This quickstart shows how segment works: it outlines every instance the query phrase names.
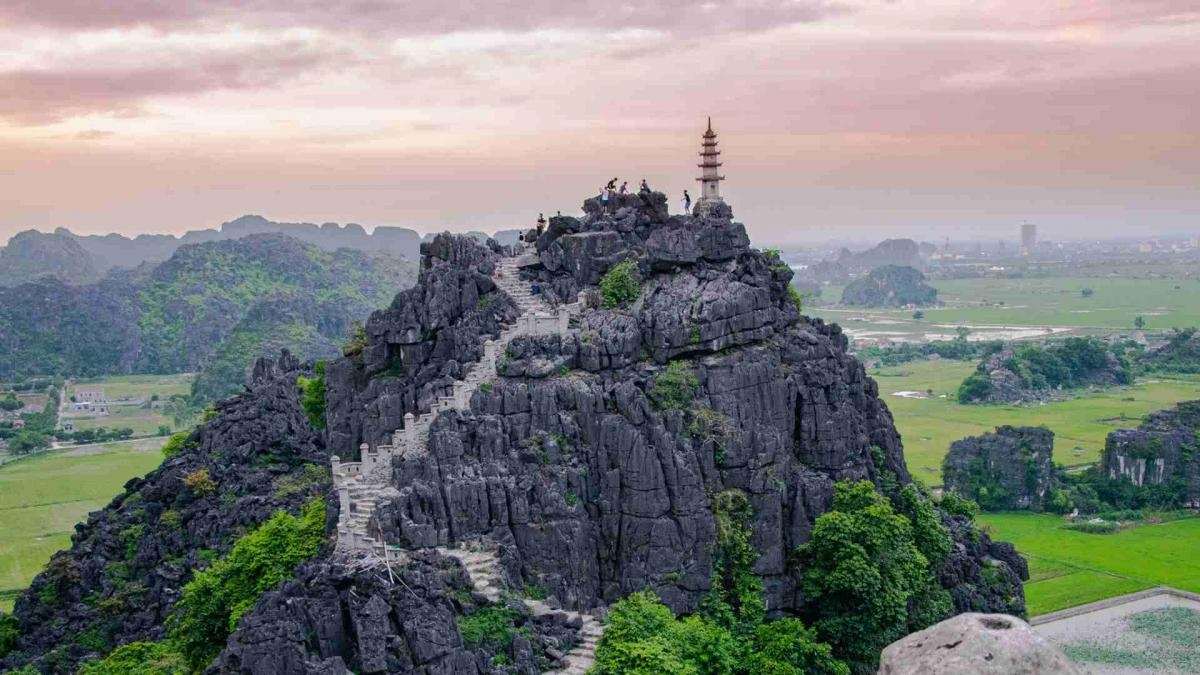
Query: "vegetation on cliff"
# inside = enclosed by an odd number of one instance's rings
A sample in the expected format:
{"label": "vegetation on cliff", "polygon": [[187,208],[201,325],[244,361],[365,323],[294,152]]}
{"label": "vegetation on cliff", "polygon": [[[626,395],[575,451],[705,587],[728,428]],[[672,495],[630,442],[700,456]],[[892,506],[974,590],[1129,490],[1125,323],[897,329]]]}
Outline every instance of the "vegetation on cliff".
{"label": "vegetation on cliff", "polygon": [[1105,385],[1126,384],[1132,381],[1132,370],[1120,347],[1113,347],[1094,337],[1071,337],[1058,344],[1042,345],[1021,343],[986,356],[975,372],[964,380],[957,394],[959,403],[997,402],[1013,402],[1039,397],[1053,390],[1078,388],[1090,385]]}

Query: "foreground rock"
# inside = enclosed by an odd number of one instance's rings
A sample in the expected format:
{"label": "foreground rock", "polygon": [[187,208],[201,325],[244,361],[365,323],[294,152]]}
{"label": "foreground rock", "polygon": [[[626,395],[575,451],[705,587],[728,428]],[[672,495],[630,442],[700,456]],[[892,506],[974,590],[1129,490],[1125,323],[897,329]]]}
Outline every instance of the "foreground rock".
{"label": "foreground rock", "polygon": [[1082,675],[1060,650],[1041,637],[1025,621],[1009,615],[968,613],[959,615],[904,638],[888,646],[882,653],[879,675]]}
{"label": "foreground rock", "polygon": [[1044,509],[1047,497],[1054,486],[1054,470],[1052,458],[1054,438],[1053,432],[1046,428],[1001,426],[995,432],[966,438],[953,442],[943,463],[943,477],[946,489],[951,490],[960,496],[977,501],[987,510],[1023,509],[1039,511]]}

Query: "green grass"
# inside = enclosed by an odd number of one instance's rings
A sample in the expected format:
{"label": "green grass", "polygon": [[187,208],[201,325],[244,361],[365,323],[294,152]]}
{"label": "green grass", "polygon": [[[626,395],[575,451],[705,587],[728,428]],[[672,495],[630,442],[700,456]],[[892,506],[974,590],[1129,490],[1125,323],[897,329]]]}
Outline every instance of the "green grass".
{"label": "green grass", "polygon": [[[1082,393],[1075,399],[1041,405],[959,405],[954,398],[958,385],[975,367],[975,362],[943,360],[914,362],[871,371],[902,435],[909,470],[930,484],[940,484],[941,462],[952,441],[990,431],[1000,425],[1045,425],[1055,432],[1055,461],[1068,466],[1096,461],[1109,432],[1119,428],[1136,426],[1147,413],[1173,406],[1177,402],[1200,398],[1200,377],[1142,378],[1135,385]],[[922,391],[934,390],[934,398],[916,399],[893,396],[896,391]]]}
{"label": "green grass", "polygon": [[[1077,332],[1110,332],[1114,330],[1131,330],[1135,316],[1144,316],[1147,329],[1154,330],[1200,325],[1200,284],[1193,280],[1109,279],[1092,278],[1000,279],[931,280],[945,306],[924,309],[925,319],[919,322],[911,320],[912,310],[883,310],[813,306],[811,314],[843,324],[849,330],[889,331],[917,337],[928,332],[951,333],[954,326],[1013,326],[1069,328]],[[826,304],[840,301],[841,287],[825,287],[821,297]],[[1092,298],[1082,298],[1082,288],[1093,288]],[[879,320],[898,323],[877,324]]]}
{"label": "green grass", "polygon": [[4,524],[0,529],[0,611],[9,611],[16,592],[24,588],[55,552],[67,547],[75,524],[85,519],[88,513],[104,507],[130,478],[148,473],[162,461],[159,438],[69,449],[15,462],[0,468],[0,519]]}
{"label": "green grass", "polygon": [[1094,535],[1065,529],[1066,520],[1056,515],[1025,513],[980,514],[978,520],[989,527],[993,538],[1011,541],[1029,562],[1031,579],[1025,585],[1029,616],[1034,616],[1160,585],[1167,585],[1194,592],[1200,592],[1200,518],[1190,517],[1159,523],[1146,522],[1114,534]]}

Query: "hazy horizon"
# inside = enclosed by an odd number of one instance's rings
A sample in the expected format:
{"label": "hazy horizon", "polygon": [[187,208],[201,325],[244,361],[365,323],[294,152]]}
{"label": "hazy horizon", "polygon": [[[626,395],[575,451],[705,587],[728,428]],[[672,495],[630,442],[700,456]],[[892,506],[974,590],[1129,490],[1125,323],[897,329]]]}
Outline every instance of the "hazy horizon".
{"label": "hazy horizon", "polygon": [[1053,7],[1037,0],[908,3],[900,1],[748,0],[700,4],[658,0],[614,7],[608,3],[403,5],[378,0],[355,0],[331,9],[322,4],[217,0],[165,4],[123,0],[94,6],[69,0],[17,1],[0,7],[0,239],[21,230],[65,227],[78,234],[184,233],[253,212],[277,221],[403,226],[422,232],[511,229],[530,225],[539,211],[572,213],[612,175],[667,191],[674,208],[697,174],[695,158],[706,115],[712,115],[724,155],[724,194],[756,240],[782,243],[910,237],[920,240],[1015,240],[1021,222],[1036,222],[1044,240],[1200,233],[1200,10],[1184,0],[1066,2]]}

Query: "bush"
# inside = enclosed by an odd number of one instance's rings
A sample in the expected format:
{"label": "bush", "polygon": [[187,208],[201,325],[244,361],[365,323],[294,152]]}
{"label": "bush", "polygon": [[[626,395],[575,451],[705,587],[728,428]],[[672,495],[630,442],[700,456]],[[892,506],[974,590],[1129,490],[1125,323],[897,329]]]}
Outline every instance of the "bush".
{"label": "bush", "polygon": [[951,490],[946,490],[938,504],[939,508],[946,513],[951,515],[964,516],[973,519],[979,512],[979,505],[972,500],[961,497]]}
{"label": "bush", "polygon": [[806,627],[801,621],[793,618],[783,618],[773,622],[759,626],[754,639],[753,650],[748,659],[746,671],[750,673],[769,675],[848,675],[850,671],[847,665],[833,657],[831,646],[818,642],[816,631]]}
{"label": "bush", "polygon": [[688,408],[695,398],[698,387],[698,381],[695,375],[683,361],[674,361],[669,364],[665,371],[658,375],[650,392],[650,397],[658,409],[663,410],[669,409],[682,410]]}
{"label": "bush", "polygon": [[301,403],[307,417],[314,428],[321,430],[326,429],[326,387],[325,383],[326,361],[316,361],[313,369],[315,378],[299,377],[297,383],[302,392]]}
{"label": "bush", "polygon": [[192,431],[184,431],[172,435],[163,446],[161,452],[166,459],[177,455],[185,449],[187,440]]}
{"label": "bush", "polygon": [[631,261],[625,261],[614,266],[603,276],[600,282],[600,293],[605,308],[612,308],[623,306],[637,299],[641,293],[641,283],[636,264]]}
{"label": "bush", "polygon": [[81,666],[78,675],[190,675],[192,671],[188,666],[184,657],[173,649],[168,643],[134,642],[118,648],[103,660],[86,663]]}
{"label": "bush", "polygon": [[325,506],[322,499],[313,499],[297,517],[280,510],[252,532],[238,539],[228,555],[194,577],[184,588],[168,622],[169,635],[189,663],[196,668],[203,668],[216,656],[242,616],[251,609],[261,595],[291,577],[297,565],[317,555],[325,540]]}
{"label": "bush", "polygon": [[802,296],[794,286],[788,285],[788,294],[789,298],[794,304],[798,312],[802,313],[803,307],[803,301]]}
{"label": "bush", "polygon": [[185,475],[182,480],[183,484],[197,497],[203,497],[210,496],[216,493],[218,486],[212,479],[207,469],[198,469]]}
{"label": "bush", "polygon": [[316,464],[308,463],[303,466],[300,471],[283,475],[274,480],[274,495],[276,499],[283,500],[297,494],[319,491],[324,484],[330,482],[331,478],[330,471],[326,468]]}
{"label": "bush", "polygon": [[976,372],[971,374],[961,383],[957,393],[957,399],[960,404],[967,404],[985,400],[991,395],[993,388],[990,378],[985,374]]}
{"label": "bush", "polygon": [[502,649],[508,649],[515,635],[514,620],[516,613],[513,609],[499,605],[482,608],[470,615],[459,617],[458,622],[459,633],[464,643],[469,646],[486,645]]}
{"label": "bush", "polygon": [[0,612],[0,659],[4,658],[16,648],[19,640],[19,629],[17,619],[14,617]]}

